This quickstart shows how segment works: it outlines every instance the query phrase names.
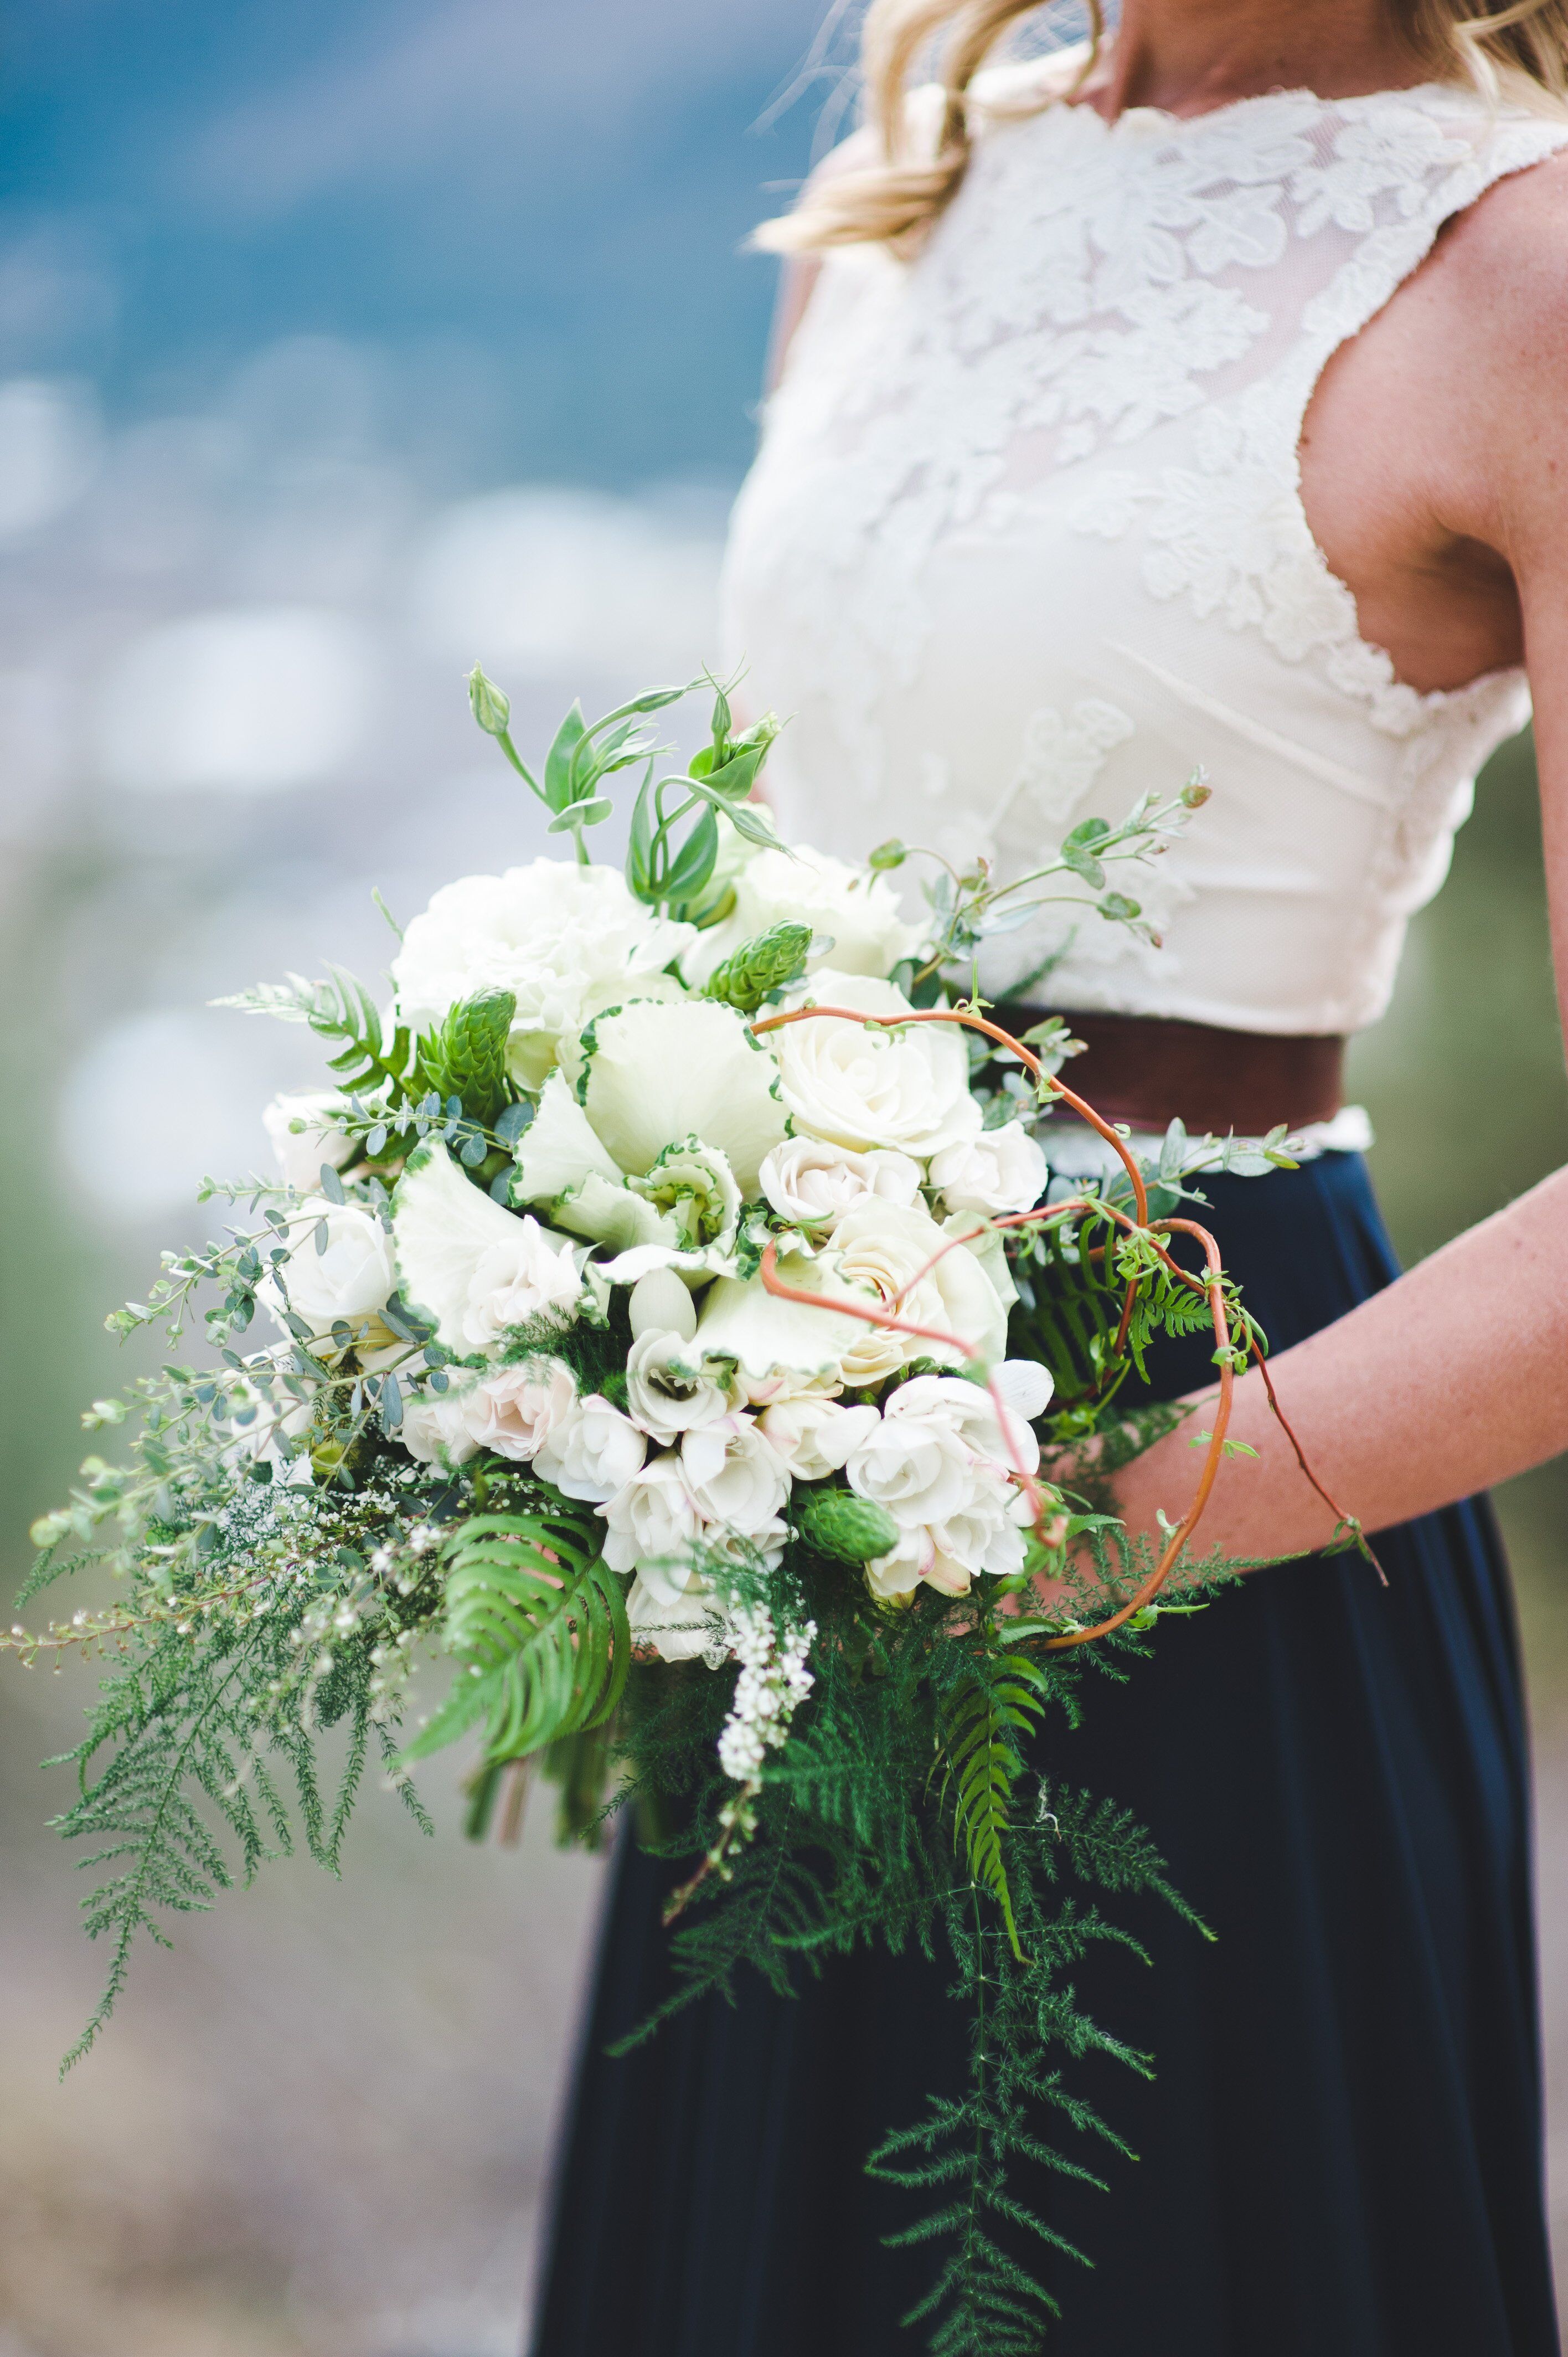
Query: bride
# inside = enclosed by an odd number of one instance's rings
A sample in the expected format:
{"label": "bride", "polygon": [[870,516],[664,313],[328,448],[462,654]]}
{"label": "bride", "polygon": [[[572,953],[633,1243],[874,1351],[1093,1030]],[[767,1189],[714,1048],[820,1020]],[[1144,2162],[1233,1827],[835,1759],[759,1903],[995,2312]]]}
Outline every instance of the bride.
{"label": "bride", "polygon": [[[1149,1960],[1108,1944],[1085,1960],[1079,1989],[1100,2021],[1155,2059],[1150,2080],[1084,2058],[1068,2075],[1135,2156],[1057,2115],[1038,2126],[1075,2169],[1045,2178],[1061,2357],[1542,2357],[1558,2347],[1542,2207],[1525,1737],[1508,1578],[1482,1489],[1568,1446],[1568,1178],[1557,1177],[1404,1276],[1397,1276],[1339,1089],[1342,1040],[1384,1010],[1407,919],[1440,882],[1477,767],[1534,702],[1556,924],[1568,912],[1568,0],[1126,0],[1114,38],[1032,62],[1002,56],[1027,0],[875,0],[865,27],[871,121],[823,165],[770,242],[791,252],[781,371],[726,568],[729,630],[757,697],[792,716],[772,767],[783,832],[853,857],[891,835],[1016,870],[1087,814],[1112,819],[1203,764],[1214,792],[1145,895],[1158,947],[1085,912],[995,943],[987,994],[1069,1012],[1089,1049],[1074,1082],[1133,1128],[1297,1132],[1300,1168],[1206,1183],[1225,1257],[1271,1338],[1281,1399],[1325,1483],[1377,1537],[1387,1587],[1354,1555],[1311,1558],[1333,1527],[1249,1376],[1230,1429],[1259,1452],[1228,1466],[1206,1533],[1237,1556],[1294,1556],[1161,1640],[1125,1685],[1098,1682],[1081,1730],[1056,1734],[1052,1766],[1144,1820],[1217,1943],[1154,1910],[1135,1923]],[[862,2170],[869,2146],[961,2075],[961,2017],[926,1960],[868,1953],[781,2003],[757,1985],[688,2010],[625,2061],[603,2053],[664,1994],[660,1866],[623,1843],[560,2178],[536,2357],[891,2357],[927,2254],[884,2248],[909,2208]],[[1184,1507],[1196,1476],[1189,1422],[1122,1476],[1121,1508],[1137,1527]],[[1042,1133],[1058,1171],[1084,1172],[1085,1138]],[[1200,1394],[1212,1374],[1197,1345],[1172,1388]],[[911,87],[935,44],[942,84]]]}

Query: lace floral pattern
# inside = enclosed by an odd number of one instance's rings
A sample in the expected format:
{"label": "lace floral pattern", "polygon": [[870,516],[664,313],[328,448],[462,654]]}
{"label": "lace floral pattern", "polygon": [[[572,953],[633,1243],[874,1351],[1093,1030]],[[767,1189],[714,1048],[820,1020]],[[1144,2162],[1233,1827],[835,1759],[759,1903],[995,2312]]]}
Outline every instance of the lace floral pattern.
{"label": "lace floral pattern", "polygon": [[[1130,639],[1209,699],[1299,734],[1301,759],[1316,776],[1360,774],[1360,797],[1395,809],[1422,779],[1423,807],[1452,812],[1466,761],[1518,719],[1519,679],[1502,674],[1454,694],[1417,693],[1360,634],[1354,602],[1315,544],[1300,499],[1296,444],[1324,362],[1380,307],[1427,252],[1442,222],[1496,180],[1568,145],[1568,126],[1430,86],[1335,102],[1283,91],[1184,122],[1136,109],[1110,125],[1083,105],[982,120],[967,179],[920,257],[906,266],[875,247],[841,250],[823,269],[736,514],[726,593],[734,650],[762,667],[771,700],[808,713],[786,757],[807,783],[818,772],[870,833],[930,752],[943,815],[960,835],[993,830],[1036,855],[1057,838],[1134,724],[1120,708],[1107,648]],[[973,657],[957,652],[992,600],[1018,657],[1017,709],[998,710],[982,769],[943,730],[963,702]],[[1407,897],[1416,834],[1389,820],[1387,867],[1358,886],[1391,906]],[[1206,816],[1207,877],[1222,880],[1225,819]],[[1090,707],[1119,712],[1126,732],[1095,740]],[[915,709],[934,716],[920,752],[903,742]],[[1126,559],[1084,567],[1080,552],[1096,542]],[[1172,716],[1166,737],[1190,744],[1192,722]]]}
{"label": "lace floral pattern", "polygon": [[1109,751],[1133,736],[1134,724],[1127,714],[1101,698],[1080,699],[1065,716],[1053,706],[1036,709],[1026,722],[1021,762],[991,823],[997,825],[1020,797],[1026,799],[1037,819],[1058,831],[1072,817],[1099,775]]}

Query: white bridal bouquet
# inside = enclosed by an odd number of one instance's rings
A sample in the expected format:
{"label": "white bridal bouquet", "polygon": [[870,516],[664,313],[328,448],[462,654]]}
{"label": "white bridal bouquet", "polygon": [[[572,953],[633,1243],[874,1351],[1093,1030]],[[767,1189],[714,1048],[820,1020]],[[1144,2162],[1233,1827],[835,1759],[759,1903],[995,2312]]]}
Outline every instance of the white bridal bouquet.
{"label": "white bridal bouquet", "polygon": [[[672,769],[646,723],[685,690],[653,690],[590,726],[575,705],[535,770],[515,749],[506,697],[476,670],[473,713],[546,812],[564,856],[447,884],[399,936],[384,996],[335,969],[223,1002],[310,1027],[328,1047],[330,1085],[266,1109],[278,1174],[207,1189],[249,1211],[207,1251],[168,1255],[151,1294],[108,1322],[201,1345],[88,1414],[91,1428],[134,1423],[126,1463],[90,1457],[70,1502],[39,1524],[38,1587],[97,1560],[120,1584],[110,1605],[5,1641],[24,1660],[72,1645],[113,1663],[78,1758],[82,1795],[63,1821],[119,1867],[88,1908],[113,1959],[84,2051],[121,1987],[133,1942],[295,1838],[333,1866],[370,1751],[415,1813],[413,1764],[453,1739],[473,1745],[471,1832],[515,1813],[532,1764],[560,1784],[564,1830],[587,1841],[624,1804],[671,1862],[670,1910],[684,1997],[758,1969],[777,1986],[865,1936],[949,1942],[981,2021],[970,2088],[889,2139],[870,2165],[912,2188],[936,2188],[950,2253],[927,2307],[947,2352],[1030,2345],[1046,2297],[1006,2247],[1009,2157],[1039,2147],[1026,2107],[1054,2097],[1054,2046],[1099,2040],[1059,1977],[1083,1940],[1086,1901],[1058,1882],[1166,1888],[1139,1829],[1051,1777],[1040,1730],[1049,1705],[1070,1705],[1085,1643],[1141,1644],[1197,1511],[1155,1556],[1058,1476],[1069,1450],[1114,1465],[1165,1413],[1126,1407],[1159,1336],[1211,1328],[1224,1391],[1208,1443],[1213,1476],[1234,1368],[1261,1345],[1208,1241],[1198,1265],[1178,1261],[1170,1225],[1191,1164],[1177,1125],[1150,1169],[1056,1077],[1074,1045],[1058,1021],[1012,1040],[972,994],[976,945],[1053,899],[1073,922],[1147,928],[1106,871],[1150,859],[1204,798],[1201,787],[1077,829],[1041,869],[1007,886],[939,861],[914,920],[889,878],[917,855],[886,844],[860,869],[779,841],[754,789],[777,723],[737,730],[721,691],[703,748]],[[1121,1157],[1114,1184],[1052,1187],[1040,1123],[1065,1098]],[[586,844],[628,772],[637,781],[624,869],[592,862]],[[416,1714],[410,1680],[432,1652],[455,1670],[446,1695]],[[317,1738],[347,1725],[346,1765],[335,1795],[321,1790]],[[1230,1168],[1284,1159],[1277,1136]]]}

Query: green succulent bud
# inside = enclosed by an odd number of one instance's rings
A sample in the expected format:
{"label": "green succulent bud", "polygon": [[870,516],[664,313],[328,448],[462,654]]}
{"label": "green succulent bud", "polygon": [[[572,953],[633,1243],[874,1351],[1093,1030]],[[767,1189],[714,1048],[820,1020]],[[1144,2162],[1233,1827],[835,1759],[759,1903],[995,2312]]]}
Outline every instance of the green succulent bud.
{"label": "green succulent bud", "polygon": [[799,1525],[808,1544],[819,1553],[853,1565],[861,1566],[893,1550],[899,1537],[898,1525],[887,1509],[844,1488],[811,1488],[805,1491],[799,1507]]}
{"label": "green succulent bud", "polygon": [[465,1114],[485,1126],[491,1126],[510,1096],[506,1070],[506,1054],[516,1006],[515,994],[499,988],[487,990],[452,1007],[438,1031],[421,1043],[421,1060],[429,1086],[445,1099],[459,1098]]}
{"label": "green succulent bud", "polygon": [[705,985],[706,995],[747,1014],[754,1013],[770,993],[800,978],[813,938],[810,925],[785,920],[746,942],[717,968]]}
{"label": "green succulent bud", "polygon": [[477,663],[467,676],[470,705],[476,721],[484,732],[499,737],[507,732],[510,725],[510,700]]}

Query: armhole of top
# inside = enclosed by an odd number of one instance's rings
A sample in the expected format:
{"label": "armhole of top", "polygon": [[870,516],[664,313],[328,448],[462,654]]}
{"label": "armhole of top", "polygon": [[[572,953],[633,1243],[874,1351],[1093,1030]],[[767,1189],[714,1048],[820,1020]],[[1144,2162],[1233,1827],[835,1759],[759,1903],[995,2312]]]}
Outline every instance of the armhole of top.
{"label": "armhole of top", "polygon": [[1382,312],[1429,256],[1444,226],[1471,208],[1501,181],[1547,161],[1568,146],[1568,124],[1541,120],[1502,126],[1445,180],[1434,201],[1365,240],[1351,264],[1340,272],[1309,308],[1303,339],[1277,425],[1288,446],[1280,451],[1294,506],[1324,587],[1339,608],[1338,640],[1359,649],[1368,669],[1363,689],[1371,702],[1374,725],[1406,730],[1415,714],[1452,705],[1501,675],[1489,673],[1453,689],[1417,690],[1400,678],[1391,655],[1363,634],[1354,593],[1328,562],[1305,513],[1301,474],[1301,442],[1311,404],[1329,361]]}

